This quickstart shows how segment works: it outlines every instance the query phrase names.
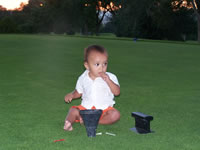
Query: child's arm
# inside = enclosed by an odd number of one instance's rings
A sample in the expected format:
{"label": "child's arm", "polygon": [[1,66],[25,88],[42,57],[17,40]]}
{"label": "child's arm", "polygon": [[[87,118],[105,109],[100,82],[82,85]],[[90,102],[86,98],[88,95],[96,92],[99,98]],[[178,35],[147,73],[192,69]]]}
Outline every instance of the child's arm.
{"label": "child's arm", "polygon": [[74,91],[70,93],[65,96],[65,102],[69,103],[70,102],[74,99],[80,98],[82,95],[83,94],[79,94],[76,89],[75,91],[74,89]]}
{"label": "child's arm", "polygon": [[116,96],[118,96],[120,93],[120,87],[112,81],[106,73],[100,73],[100,75],[103,79],[105,82],[106,80],[106,82],[110,88],[112,93]]}

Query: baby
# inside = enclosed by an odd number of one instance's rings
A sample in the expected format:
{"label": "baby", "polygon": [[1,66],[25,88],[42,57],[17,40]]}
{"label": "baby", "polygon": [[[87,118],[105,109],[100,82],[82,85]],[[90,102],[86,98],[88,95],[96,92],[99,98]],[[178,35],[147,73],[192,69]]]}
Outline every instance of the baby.
{"label": "baby", "polygon": [[107,71],[108,59],[108,54],[105,48],[101,46],[97,45],[92,45],[85,49],[84,54],[84,65],[86,69],[83,73],[78,79],[75,90],[65,96],[65,102],[69,103],[74,99],[76,99],[82,97],[82,100],[81,105],[77,106],[73,106],[71,107],[65,120],[64,129],[64,130],[71,131],[73,130],[72,123],[80,121],[81,124],[83,122],[81,117],[80,116],[79,112],[80,110],[91,109],[102,109],[103,111],[99,121],[99,124],[112,124],[116,122],[120,119],[120,112],[112,106],[115,104],[114,97],[114,96],[118,96],[120,93],[120,88],[117,77],[113,74],[109,72],[105,72]]}

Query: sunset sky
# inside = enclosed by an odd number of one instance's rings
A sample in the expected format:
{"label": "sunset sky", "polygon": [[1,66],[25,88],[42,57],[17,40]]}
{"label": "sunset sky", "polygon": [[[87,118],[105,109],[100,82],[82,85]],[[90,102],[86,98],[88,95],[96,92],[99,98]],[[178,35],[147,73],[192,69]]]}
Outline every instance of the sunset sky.
{"label": "sunset sky", "polygon": [[6,8],[8,9],[12,9],[17,8],[20,6],[21,2],[26,2],[27,4],[28,0],[0,0],[0,5],[1,5]]}

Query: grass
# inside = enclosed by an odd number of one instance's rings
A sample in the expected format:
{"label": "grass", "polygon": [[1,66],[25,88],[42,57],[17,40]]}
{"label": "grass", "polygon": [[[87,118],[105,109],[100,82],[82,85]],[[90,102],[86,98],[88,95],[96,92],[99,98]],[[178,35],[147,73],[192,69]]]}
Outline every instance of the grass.
{"label": "grass", "polygon": [[[75,37],[38,35],[0,35],[0,141],[0,150],[65,150],[83,150],[122,149],[127,150],[131,149],[138,150],[167,150],[171,149],[182,150],[199,150],[200,132],[199,127],[200,121],[199,117],[200,111],[199,106],[200,88],[200,46],[196,44],[184,44],[168,42],[167,43],[146,41],[133,42],[133,41]],[[98,136],[95,138],[87,138],[85,128],[75,123],[73,132],[63,132],[63,126],[64,120],[68,110],[71,106],[79,104],[81,100],[76,100],[69,104],[64,104],[64,95],[74,89],[77,78],[83,71],[83,49],[90,44],[100,44],[106,47],[109,52],[109,66],[108,71],[115,73],[118,77],[121,87],[121,95],[116,98],[116,107],[121,113],[121,119],[118,123],[108,126],[98,125],[98,132],[107,132],[116,133],[115,137],[106,135]],[[135,111],[137,111],[154,116],[154,120],[151,123],[151,129],[155,131],[153,134],[139,135],[128,130],[133,127],[135,123],[130,113]],[[65,141],[55,143],[52,141],[65,138]]]}

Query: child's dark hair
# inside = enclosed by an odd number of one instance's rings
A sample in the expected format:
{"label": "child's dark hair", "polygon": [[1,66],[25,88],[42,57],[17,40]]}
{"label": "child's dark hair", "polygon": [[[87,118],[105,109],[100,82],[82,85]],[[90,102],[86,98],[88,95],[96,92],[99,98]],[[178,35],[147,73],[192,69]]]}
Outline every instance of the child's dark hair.
{"label": "child's dark hair", "polygon": [[104,53],[108,56],[107,50],[102,46],[98,45],[92,45],[88,46],[88,47],[84,49],[84,62],[87,62],[88,61],[88,57],[91,52],[94,51],[98,52],[103,54]]}

